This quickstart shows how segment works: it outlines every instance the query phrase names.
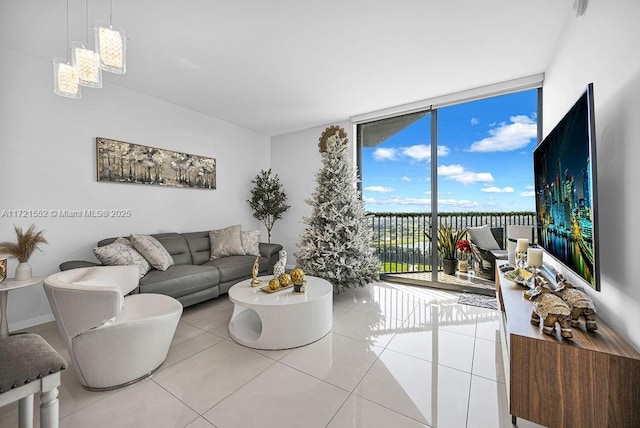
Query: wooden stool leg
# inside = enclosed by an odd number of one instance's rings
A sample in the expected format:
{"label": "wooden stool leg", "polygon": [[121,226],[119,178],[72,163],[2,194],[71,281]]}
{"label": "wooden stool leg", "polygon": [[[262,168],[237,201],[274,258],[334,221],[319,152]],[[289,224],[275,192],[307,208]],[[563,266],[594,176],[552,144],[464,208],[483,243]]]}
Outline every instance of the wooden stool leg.
{"label": "wooden stool leg", "polygon": [[19,400],[19,428],[33,428],[33,417],[34,395],[32,394]]}
{"label": "wooden stool leg", "polygon": [[58,428],[59,410],[58,391],[58,387],[60,384],[60,374],[59,372],[42,379],[42,391],[40,395],[40,424],[41,428]]}

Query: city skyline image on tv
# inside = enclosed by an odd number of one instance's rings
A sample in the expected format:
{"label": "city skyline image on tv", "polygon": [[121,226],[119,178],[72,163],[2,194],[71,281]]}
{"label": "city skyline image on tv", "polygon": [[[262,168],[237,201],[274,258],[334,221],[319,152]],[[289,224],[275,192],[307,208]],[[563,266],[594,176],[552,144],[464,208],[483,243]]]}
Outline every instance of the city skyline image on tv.
{"label": "city skyline image on tv", "polygon": [[592,287],[599,290],[597,271],[596,230],[597,226],[594,195],[595,176],[593,163],[594,159],[592,101],[591,84],[571,109],[533,152],[536,199],[536,222],[539,244],[552,255],[576,273]]}

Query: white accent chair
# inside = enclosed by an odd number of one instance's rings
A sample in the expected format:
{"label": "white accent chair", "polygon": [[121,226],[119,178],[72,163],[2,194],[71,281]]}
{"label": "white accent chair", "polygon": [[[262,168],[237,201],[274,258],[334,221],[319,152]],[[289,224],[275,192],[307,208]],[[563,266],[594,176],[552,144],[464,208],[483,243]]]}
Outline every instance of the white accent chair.
{"label": "white accent chair", "polygon": [[82,385],[89,390],[113,389],[133,383],[151,375],[165,360],[183,308],[176,299],[161,294],[140,294],[126,295],[138,286],[138,266],[110,266],[73,269],[51,275],[44,280],[44,288],[61,334],[72,360],[72,365]]}

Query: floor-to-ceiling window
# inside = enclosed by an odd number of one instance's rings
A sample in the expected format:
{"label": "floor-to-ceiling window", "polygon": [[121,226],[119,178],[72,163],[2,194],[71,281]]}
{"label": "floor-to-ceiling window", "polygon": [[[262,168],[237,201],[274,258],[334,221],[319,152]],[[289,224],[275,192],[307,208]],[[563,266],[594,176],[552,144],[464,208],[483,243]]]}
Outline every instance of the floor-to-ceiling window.
{"label": "floor-to-ceiling window", "polygon": [[529,213],[534,211],[532,153],[538,139],[538,88],[440,107],[358,124],[358,161],[362,179],[361,188],[366,208],[372,215],[375,244],[381,263],[383,273],[418,278],[433,282],[482,285],[483,281],[476,277],[472,268],[465,272],[459,269],[452,275],[443,274],[441,260],[431,237],[440,225],[450,226],[455,230],[481,224],[504,225],[505,213]]}

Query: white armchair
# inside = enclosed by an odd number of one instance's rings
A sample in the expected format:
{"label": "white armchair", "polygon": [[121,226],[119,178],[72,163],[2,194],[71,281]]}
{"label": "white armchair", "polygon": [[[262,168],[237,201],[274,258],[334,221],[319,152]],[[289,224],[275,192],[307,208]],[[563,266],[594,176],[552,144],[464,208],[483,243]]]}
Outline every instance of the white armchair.
{"label": "white armchair", "polygon": [[44,279],[44,287],[61,335],[72,359],[72,366],[84,388],[99,390],[116,388],[130,384],[147,377],[164,362],[182,312],[182,305],[177,300],[165,295],[153,294],[141,294],[127,295],[138,286],[138,266],[106,266],[74,269],[54,274]]}

